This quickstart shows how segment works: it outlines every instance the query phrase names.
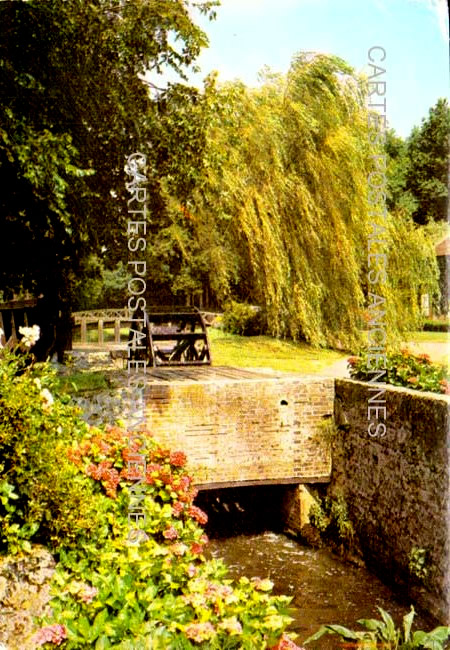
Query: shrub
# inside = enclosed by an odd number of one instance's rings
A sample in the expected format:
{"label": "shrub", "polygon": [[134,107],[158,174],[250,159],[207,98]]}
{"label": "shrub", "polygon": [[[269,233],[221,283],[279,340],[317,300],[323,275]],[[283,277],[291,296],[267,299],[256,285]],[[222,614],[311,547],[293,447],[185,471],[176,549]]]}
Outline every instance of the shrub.
{"label": "shrub", "polygon": [[427,564],[428,564],[427,550],[422,548],[417,547],[413,546],[411,550],[409,556],[409,560],[408,567],[411,575],[415,576],[421,580],[425,580],[427,578],[429,571]]}
{"label": "shrub", "polygon": [[[100,549],[95,542],[62,553],[53,581],[52,616],[39,621],[43,627],[35,634],[34,643],[50,647],[48,639],[57,639],[63,648],[151,648],[161,650],[184,648],[263,650],[278,643],[291,619],[288,614],[289,597],[271,596],[272,583],[268,580],[242,578],[236,583],[226,579],[227,570],[221,561],[205,559],[203,552],[207,539],[201,526],[208,520],[206,514],[192,503],[197,492],[184,468],[186,461],[184,453],[162,449],[146,432],[134,433],[108,426],[105,430],[92,428],[82,441],[73,443],[67,454],[77,468],[94,484],[93,492],[105,495],[114,505],[113,513],[108,513],[111,534]],[[138,525],[144,537],[138,545],[131,543],[127,515],[136,505],[136,486],[140,480],[142,488],[138,506],[145,515]],[[276,646],[296,648],[295,644]]]}
{"label": "shrub", "polygon": [[365,629],[361,631],[354,631],[340,625],[324,625],[313,635],[306,640],[305,644],[316,641],[326,634],[336,634],[344,640],[359,648],[369,650],[376,650],[381,646],[387,650],[414,650],[418,649],[443,650],[446,642],[450,635],[450,626],[440,626],[428,633],[420,630],[412,632],[412,625],[415,614],[414,608],[411,606],[410,612],[404,616],[402,628],[396,628],[392,617],[380,607],[378,607],[382,620],[370,619],[363,619],[356,621]]}
{"label": "shrub", "polygon": [[[425,354],[415,356],[405,349],[398,352],[386,353],[386,366],[385,373],[382,378],[384,383],[411,388],[418,390],[450,394],[449,376],[447,367],[431,363],[429,356]],[[351,357],[348,361],[350,377],[358,380],[367,381],[374,378],[374,370],[369,363],[367,352],[363,352],[359,357]],[[381,368],[376,372],[381,372]]]}
{"label": "shrub", "polygon": [[4,350],[0,362],[0,550],[11,552],[30,549],[30,541],[43,542],[55,548],[61,544],[69,545],[75,542],[77,536],[85,533],[91,535],[95,529],[97,504],[93,502],[91,486],[87,478],[80,474],[66,456],[65,450],[70,441],[81,437],[87,428],[78,416],[78,411],[68,403],[69,397],[59,399],[56,393],[56,380],[55,373],[48,364],[34,363],[31,356],[19,354],[19,350],[13,351]]}
{"label": "shrub", "polygon": [[322,538],[333,546],[349,549],[352,547],[354,539],[354,529],[348,514],[348,509],[343,495],[339,494],[334,497],[327,496],[312,505],[309,516],[311,525],[315,527],[320,533]]}
{"label": "shrub", "polygon": [[231,333],[246,336],[253,336],[263,334],[266,327],[264,312],[258,307],[239,302],[231,301],[227,306],[224,312],[222,321],[224,330]]}
{"label": "shrub", "polygon": [[442,332],[450,332],[450,321],[446,320],[447,321],[435,321],[429,320],[431,321],[425,321],[422,327],[423,331]]}
{"label": "shrub", "polygon": [[[96,648],[151,648],[165,650],[180,648],[244,648],[296,647],[282,634],[291,620],[288,614],[289,597],[269,595],[273,584],[268,580],[241,578],[237,585],[226,579],[227,570],[221,561],[207,561],[202,553],[207,540],[201,525],[207,522],[207,515],[193,503],[196,493],[192,478],[185,472],[186,454],[160,448],[146,432],[136,434],[114,427],[99,429],[89,427],[80,418],[77,410],[69,405],[67,396],[57,396],[55,373],[48,364],[35,363],[32,356],[18,353],[30,347],[27,340],[14,351],[4,351],[0,360],[0,524],[2,551],[30,550],[30,541],[40,541],[57,551],[60,560],[53,577],[50,608],[32,639],[33,647]],[[134,530],[129,525],[130,512],[137,519]],[[135,488],[141,483],[142,492]]]}

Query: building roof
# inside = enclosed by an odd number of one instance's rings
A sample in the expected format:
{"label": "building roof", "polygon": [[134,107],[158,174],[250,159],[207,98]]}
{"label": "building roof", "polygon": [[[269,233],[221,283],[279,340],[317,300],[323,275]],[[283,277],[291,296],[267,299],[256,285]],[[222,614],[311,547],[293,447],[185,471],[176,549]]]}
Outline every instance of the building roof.
{"label": "building roof", "polygon": [[450,255],[450,236],[448,236],[445,238],[435,246],[435,252],[436,256],[443,256]]}

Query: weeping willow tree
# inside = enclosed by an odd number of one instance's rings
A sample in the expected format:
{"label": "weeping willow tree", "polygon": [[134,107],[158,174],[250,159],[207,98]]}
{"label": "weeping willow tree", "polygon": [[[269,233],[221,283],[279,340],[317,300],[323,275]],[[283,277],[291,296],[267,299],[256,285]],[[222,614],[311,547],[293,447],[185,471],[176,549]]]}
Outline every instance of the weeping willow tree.
{"label": "weeping willow tree", "polygon": [[407,210],[400,208],[389,214],[386,223],[386,253],[388,260],[388,265],[386,282],[381,285],[378,292],[385,300],[384,308],[386,312],[386,324],[389,344],[394,347],[399,343],[403,335],[408,331],[417,330],[422,318],[420,306],[421,296],[427,294],[432,304],[439,296],[439,272],[435,255],[432,231],[416,225],[411,214]]}
{"label": "weeping willow tree", "polygon": [[[241,82],[223,86],[216,98],[208,135],[209,158],[203,182],[182,210],[174,204],[172,210],[173,229],[179,228],[193,245],[185,247],[184,264],[188,276],[196,270],[222,300],[232,297],[258,303],[265,308],[270,332],[273,336],[305,340],[315,345],[355,347],[360,341],[364,310],[367,302],[367,243],[369,231],[367,184],[369,161],[367,122],[363,86],[346,63],[335,57],[301,54],[296,56],[286,77],[266,72],[260,89],[247,89]],[[423,237],[406,218],[388,215],[387,238],[393,262],[384,292],[389,303],[388,329],[395,334],[399,324],[414,321],[417,279],[431,292],[435,282],[432,251]]]}

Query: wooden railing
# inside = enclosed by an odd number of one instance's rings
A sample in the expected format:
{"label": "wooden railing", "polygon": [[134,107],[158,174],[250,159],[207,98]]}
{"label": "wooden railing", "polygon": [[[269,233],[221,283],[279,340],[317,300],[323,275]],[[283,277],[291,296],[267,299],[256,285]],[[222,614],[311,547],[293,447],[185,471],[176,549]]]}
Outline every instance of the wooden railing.
{"label": "wooden railing", "polygon": [[1,303],[0,304],[0,346],[8,344],[9,348],[15,345],[20,337],[18,331],[20,326],[30,326],[35,324],[34,313],[37,303],[37,299],[33,298],[27,298],[23,299],[15,299]]}
{"label": "wooden railing", "polygon": [[125,308],[123,309],[112,309],[94,310],[75,312],[72,314],[75,326],[80,326],[80,338],[76,341],[82,344],[89,343],[88,334],[88,329],[93,329],[88,326],[96,323],[98,334],[98,345],[104,345],[104,329],[114,329],[114,344],[121,344],[121,327],[125,327],[129,328],[131,323],[131,312]]}
{"label": "wooden railing", "polygon": [[[80,328],[80,336],[74,342],[78,344],[89,344],[88,330],[95,329],[91,326],[95,325],[98,332],[98,345],[105,345],[105,330],[114,330],[114,338],[113,343],[118,345],[126,342],[121,340],[121,328],[125,328],[129,329],[131,325],[132,312],[126,308],[121,309],[110,309],[79,311],[72,314],[75,326]],[[201,311],[202,315],[206,325],[209,326],[217,314],[212,312]]]}

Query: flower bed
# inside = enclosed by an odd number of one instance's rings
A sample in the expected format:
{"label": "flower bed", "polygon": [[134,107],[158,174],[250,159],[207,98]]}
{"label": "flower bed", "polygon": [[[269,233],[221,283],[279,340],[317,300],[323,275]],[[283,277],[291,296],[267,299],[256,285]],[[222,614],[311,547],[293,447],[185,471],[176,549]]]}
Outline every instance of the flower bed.
{"label": "flower bed", "polygon": [[428,354],[414,355],[405,348],[399,352],[391,352],[386,354],[386,363],[384,368],[379,363],[377,367],[369,358],[366,351],[357,357],[352,357],[348,359],[349,372],[352,379],[364,381],[374,380],[375,375],[385,370],[385,374],[376,381],[398,386],[402,386],[419,390],[446,394],[450,394],[450,378],[447,367],[431,362]]}
{"label": "flower bed", "polygon": [[289,613],[290,597],[271,595],[272,584],[269,580],[241,578],[237,583],[227,579],[227,570],[222,561],[205,559],[204,549],[208,541],[202,526],[207,520],[206,514],[194,504],[196,493],[193,478],[185,472],[186,458],[184,452],[162,449],[147,431],[130,432],[118,427],[94,428],[83,422],[67,397],[58,396],[56,377],[47,364],[38,364],[14,352],[4,352],[0,362],[0,526],[3,553],[28,554],[38,541],[50,548],[58,562],[51,580],[51,596],[46,613],[38,620],[32,638],[21,638],[22,647],[103,648],[171,650],[195,648],[214,649],[296,648],[284,633],[291,620]]}
{"label": "flower bed", "polygon": [[[68,455],[78,468],[96,484],[99,518],[103,515],[108,523],[108,536],[102,539],[101,550],[95,538],[80,548],[62,552],[54,578],[54,597],[50,603],[53,612],[51,618],[41,621],[43,626],[35,638],[35,643],[50,647],[51,643],[67,648],[93,647],[98,648],[175,648],[268,648],[278,643],[291,619],[288,613],[289,598],[269,595],[273,584],[268,580],[242,578],[235,584],[226,579],[227,568],[219,561],[206,560],[202,553],[208,541],[201,527],[207,520],[206,514],[192,503],[197,493],[192,478],[184,472],[185,454],[160,448],[144,431],[137,442],[134,434],[115,427],[103,429],[91,429],[86,438],[68,449]],[[139,544],[130,543],[127,517],[135,495],[134,488],[137,483],[144,489],[139,494],[141,511],[146,515],[139,520],[140,529],[145,537]],[[114,508],[105,507],[105,499],[114,503]]]}

